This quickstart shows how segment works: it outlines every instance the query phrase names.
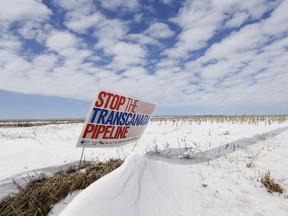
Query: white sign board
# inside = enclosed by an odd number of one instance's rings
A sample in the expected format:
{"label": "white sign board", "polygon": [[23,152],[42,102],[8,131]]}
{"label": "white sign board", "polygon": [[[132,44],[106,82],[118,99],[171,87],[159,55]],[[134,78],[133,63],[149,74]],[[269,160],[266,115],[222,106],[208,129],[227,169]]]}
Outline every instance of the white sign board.
{"label": "white sign board", "polygon": [[113,92],[101,89],[98,93],[89,110],[83,129],[76,147],[114,147],[119,146],[133,142],[135,142],[140,139],[153,113],[156,108],[156,104],[143,101],[139,99]]}

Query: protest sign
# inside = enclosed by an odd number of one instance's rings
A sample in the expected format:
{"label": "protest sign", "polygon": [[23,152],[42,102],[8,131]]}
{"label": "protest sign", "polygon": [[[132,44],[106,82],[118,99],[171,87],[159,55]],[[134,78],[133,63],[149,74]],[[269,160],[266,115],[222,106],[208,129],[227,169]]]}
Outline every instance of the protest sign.
{"label": "protest sign", "polygon": [[92,104],[86,119],[83,129],[76,147],[114,147],[138,141],[142,135],[153,113],[156,108],[156,104],[150,103],[136,98],[105,90],[100,90]]}

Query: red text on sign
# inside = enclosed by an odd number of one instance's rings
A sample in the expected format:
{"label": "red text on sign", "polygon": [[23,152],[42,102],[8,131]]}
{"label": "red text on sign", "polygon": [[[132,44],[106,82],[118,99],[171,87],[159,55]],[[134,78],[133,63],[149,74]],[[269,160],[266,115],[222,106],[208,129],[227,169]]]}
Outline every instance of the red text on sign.
{"label": "red text on sign", "polygon": [[101,108],[101,107],[106,108],[113,110],[119,110],[120,106],[121,106],[125,103],[126,99],[124,96],[122,96],[115,94],[103,91],[101,91],[98,96],[98,100],[95,102],[95,106]]}
{"label": "red text on sign", "polygon": [[126,112],[130,112],[135,113],[135,109],[137,106],[137,104],[139,100],[130,98],[128,98],[128,102],[125,109]]}

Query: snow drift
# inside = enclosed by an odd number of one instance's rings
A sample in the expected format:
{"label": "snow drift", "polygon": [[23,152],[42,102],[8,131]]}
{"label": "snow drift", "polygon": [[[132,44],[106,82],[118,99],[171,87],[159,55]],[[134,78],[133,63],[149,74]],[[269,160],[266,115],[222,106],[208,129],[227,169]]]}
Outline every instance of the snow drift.
{"label": "snow drift", "polygon": [[197,211],[197,203],[191,195],[193,188],[193,184],[191,184],[191,175],[181,169],[179,165],[170,164],[162,162],[156,162],[140,156],[135,155],[131,155],[119,169],[115,171],[91,185],[76,197],[68,207],[62,212],[61,216],[86,215],[123,215],[127,216],[156,215],[188,215],[193,205]]}
{"label": "snow drift", "polygon": [[[83,191],[75,192],[56,204],[50,212],[48,216],[69,215],[93,216],[140,215],[174,216],[209,215],[271,215],[284,216],[288,215],[287,199],[288,195],[288,182],[287,178],[288,168],[288,150],[287,146],[288,132],[287,122],[270,121],[273,117],[269,117],[267,121],[241,123],[235,118],[232,123],[226,122],[181,120],[154,121],[149,124],[145,133],[138,143],[114,148],[85,149],[85,159],[94,161],[112,158],[125,158],[130,155],[121,167],[99,180]],[[7,195],[17,191],[14,180],[23,187],[28,174],[44,174],[49,176],[66,166],[77,163],[82,150],[74,147],[84,124],[71,124],[36,126],[28,128],[7,127],[0,128],[0,199]],[[285,189],[284,194],[270,193],[262,185],[260,180],[267,172],[271,172],[271,177]],[[183,161],[178,158],[185,152],[190,153],[189,160]],[[152,160],[147,157],[159,160]]]}
{"label": "snow drift", "polygon": [[[263,215],[274,212],[273,207],[279,215],[285,215],[286,210],[277,208],[285,203],[284,199],[273,200],[269,199],[269,204],[267,197],[260,195],[259,190],[248,184],[241,182],[235,188],[235,183],[224,179],[216,183],[203,184],[203,180],[201,176],[201,171],[197,170],[196,165],[174,164],[161,161],[156,161],[140,156],[134,154],[129,156],[123,165],[119,168],[91,185],[77,196],[63,211],[59,216],[113,216],[117,215],[134,216],[170,216],[205,215]],[[196,170],[198,172],[193,172],[194,166]],[[279,205],[275,205],[277,201]]]}

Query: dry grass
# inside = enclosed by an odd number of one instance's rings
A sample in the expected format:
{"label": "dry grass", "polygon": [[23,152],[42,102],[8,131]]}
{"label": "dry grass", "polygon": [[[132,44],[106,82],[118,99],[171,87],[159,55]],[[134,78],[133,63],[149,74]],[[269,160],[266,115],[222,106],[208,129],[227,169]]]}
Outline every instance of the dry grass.
{"label": "dry grass", "polygon": [[262,176],[261,181],[262,184],[266,187],[268,192],[270,193],[277,192],[281,194],[285,191],[284,190],[281,186],[281,185],[277,183],[272,179],[271,180],[270,173],[271,172],[267,172],[266,174]]}
{"label": "dry grass", "polygon": [[[158,116],[152,117],[151,122],[156,122],[160,124],[164,124],[168,122],[172,122],[176,124],[190,123],[195,122],[199,124],[203,122],[220,123],[231,123],[235,124],[242,123],[257,124],[263,121],[267,125],[269,125],[276,122],[281,123],[286,123],[288,120],[288,115],[263,115],[233,116],[213,115],[191,116]],[[0,127],[26,127],[39,126],[55,124],[69,124],[84,123],[84,119],[51,119],[49,120],[0,120]]]}
{"label": "dry grass", "polygon": [[191,123],[196,123],[200,124],[205,122],[218,123],[247,124],[245,123],[252,124],[257,124],[261,122],[265,123],[265,125],[269,125],[273,123],[286,123],[288,120],[288,115],[254,115],[234,116],[212,115],[204,115],[200,116],[157,116],[152,118],[150,122],[157,122],[159,125],[164,124],[168,122],[172,122],[176,124]]}
{"label": "dry grass", "polygon": [[53,206],[55,204],[59,201],[64,198],[70,193],[77,190],[83,189],[87,187],[92,183],[120,166],[124,162],[121,160],[117,160],[111,159],[105,163],[100,162],[96,164],[86,163],[81,167],[81,171],[72,166],[68,171],[63,171],[56,173],[53,177],[49,178],[43,178],[35,181],[30,181],[26,187],[22,188],[18,185],[19,193],[7,197],[1,201],[0,206],[0,216],[42,216],[47,215]]}
{"label": "dry grass", "polygon": [[0,128],[3,127],[3,128],[12,127],[26,127],[41,126],[55,124],[73,124],[84,123],[84,119],[54,119],[49,120],[0,120]]}

